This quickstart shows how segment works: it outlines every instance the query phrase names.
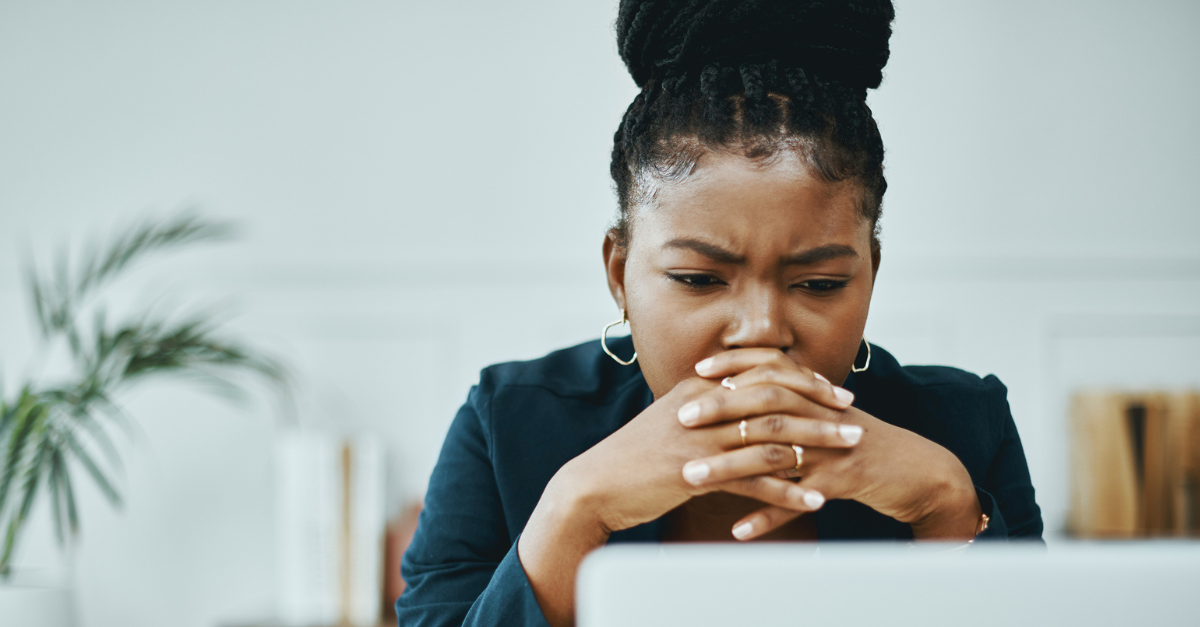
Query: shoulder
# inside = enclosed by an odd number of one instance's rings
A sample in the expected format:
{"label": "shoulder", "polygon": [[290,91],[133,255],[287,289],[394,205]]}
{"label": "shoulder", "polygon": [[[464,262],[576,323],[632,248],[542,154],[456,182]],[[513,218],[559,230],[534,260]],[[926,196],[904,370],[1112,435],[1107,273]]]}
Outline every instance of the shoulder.
{"label": "shoulder", "polygon": [[[537,359],[501,363],[488,366],[481,372],[480,389],[491,396],[509,389],[520,388],[529,393],[542,393],[564,398],[603,403],[622,391],[643,381],[638,365],[621,366],[605,354],[598,339],[555,351]],[[627,354],[634,352],[629,336],[608,341],[612,350]]]}
{"label": "shoulder", "polygon": [[[488,454],[512,529],[521,529],[536,505],[543,488],[561,467],[621,427],[653,400],[638,365],[621,366],[605,354],[596,340],[556,351],[537,359],[496,364],[485,368],[470,400],[487,446]],[[626,338],[609,341],[610,348],[622,355],[632,354],[632,341]]]}
{"label": "shoulder", "polygon": [[1004,395],[1007,388],[993,375],[981,376],[958,368],[938,365],[917,365],[901,366],[895,357],[881,347],[871,344],[871,364],[866,372],[852,374],[854,381],[852,385],[875,392],[906,392],[923,395],[974,396],[993,397],[997,394]]}
{"label": "shoulder", "polygon": [[983,455],[997,447],[1003,436],[1005,425],[1011,419],[1007,402],[1007,389],[995,375],[981,376],[958,368],[943,366],[901,366],[893,355],[880,347],[872,345],[872,360],[867,371],[853,374],[847,384],[856,394],[856,406],[887,422],[913,431],[951,448]]}

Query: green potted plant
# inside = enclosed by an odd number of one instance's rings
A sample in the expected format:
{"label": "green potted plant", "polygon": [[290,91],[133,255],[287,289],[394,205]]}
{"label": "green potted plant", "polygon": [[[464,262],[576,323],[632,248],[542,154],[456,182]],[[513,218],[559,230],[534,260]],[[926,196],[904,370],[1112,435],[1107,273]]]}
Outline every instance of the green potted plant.
{"label": "green potted plant", "polygon": [[[183,376],[216,385],[214,389],[236,398],[242,390],[233,378],[250,372],[283,389],[284,373],[276,362],[222,335],[219,323],[210,315],[148,311],[112,323],[100,294],[106,286],[144,258],[188,245],[227,238],[232,233],[229,224],[207,221],[192,212],[161,221],[147,221],[131,227],[105,247],[93,241],[74,268],[65,255],[58,259],[52,272],[43,275],[32,262],[27,265],[27,283],[38,329],[37,357],[44,359],[59,352],[68,355],[69,375],[50,382],[38,381],[36,374],[11,390],[0,381],[0,554],[0,582],[13,580],[13,559],[33,507],[41,497],[49,500],[52,522],[59,544],[69,546],[79,529],[80,516],[74,493],[80,475],[86,475],[115,507],[122,504],[114,473],[122,466],[116,440],[133,422],[121,409],[120,398],[128,389],[172,376]],[[37,611],[10,588],[0,595],[0,614],[14,619],[18,606]],[[60,609],[47,607],[47,611],[20,624],[62,624],[71,618]]]}

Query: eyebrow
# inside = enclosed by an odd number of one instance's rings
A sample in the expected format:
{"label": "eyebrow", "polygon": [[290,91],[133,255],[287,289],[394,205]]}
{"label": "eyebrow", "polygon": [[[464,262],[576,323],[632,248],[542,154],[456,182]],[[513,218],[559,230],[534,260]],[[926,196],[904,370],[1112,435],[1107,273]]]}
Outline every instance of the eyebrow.
{"label": "eyebrow", "polygon": [[[663,248],[679,248],[691,250],[707,257],[719,263],[734,265],[742,265],[746,263],[746,257],[732,252],[713,244],[692,238],[678,238],[665,243]],[[783,258],[780,265],[809,265],[840,257],[858,257],[857,252],[851,247],[841,244],[828,244],[788,255]]]}

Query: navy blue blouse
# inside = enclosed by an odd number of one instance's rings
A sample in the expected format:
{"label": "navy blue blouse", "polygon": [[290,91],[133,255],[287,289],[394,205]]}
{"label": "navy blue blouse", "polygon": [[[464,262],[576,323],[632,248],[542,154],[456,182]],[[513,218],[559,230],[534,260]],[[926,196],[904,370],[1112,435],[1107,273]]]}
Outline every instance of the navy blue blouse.
{"label": "navy blue blouse", "polygon": [[[486,367],[451,425],[431,478],[415,536],[400,566],[408,588],[396,603],[400,626],[547,626],[517,554],[517,540],[549,480],[563,465],[617,430],[650,405],[654,398],[637,365],[621,366],[602,352],[598,340],[555,352],[536,360]],[[879,419],[922,435],[954,452],[968,470],[991,525],[979,538],[997,539],[1022,538],[1040,540],[1043,526],[1020,440],[1006,400],[1006,387],[994,376],[980,377],[955,368],[931,366],[900,366],[890,354],[873,344],[869,370],[849,376],[843,386],[855,393],[855,406]],[[819,540],[872,539],[911,539],[911,527],[854,501],[832,500],[815,513]],[[665,530],[662,519],[612,534],[610,542],[658,542]],[[612,341],[618,354],[632,353],[629,337]]]}

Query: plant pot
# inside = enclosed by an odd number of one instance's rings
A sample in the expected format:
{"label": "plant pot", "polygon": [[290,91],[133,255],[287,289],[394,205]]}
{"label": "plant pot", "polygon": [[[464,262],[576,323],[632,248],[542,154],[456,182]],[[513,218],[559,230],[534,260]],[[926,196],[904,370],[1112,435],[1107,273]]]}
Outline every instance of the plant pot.
{"label": "plant pot", "polygon": [[4,625],[27,627],[76,627],[74,593],[70,588],[12,582],[1,582],[0,587],[0,616]]}

